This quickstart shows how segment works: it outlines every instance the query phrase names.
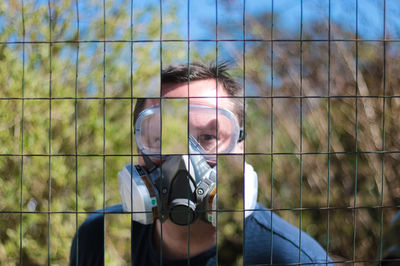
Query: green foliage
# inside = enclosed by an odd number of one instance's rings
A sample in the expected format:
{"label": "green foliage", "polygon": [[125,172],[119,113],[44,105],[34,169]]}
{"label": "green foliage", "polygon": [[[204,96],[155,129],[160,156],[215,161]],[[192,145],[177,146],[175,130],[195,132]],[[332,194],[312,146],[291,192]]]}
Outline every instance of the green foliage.
{"label": "green foliage", "polygon": [[[130,1],[106,1],[106,31],[104,35],[102,4],[96,1],[79,2],[80,14],[80,27],[78,32],[75,1],[55,1],[50,3],[50,12],[47,2],[25,2],[23,15],[21,1],[9,1],[0,3],[0,18],[6,23],[0,29],[0,40],[23,40],[33,42],[0,44],[0,118],[0,196],[2,200],[0,204],[0,259],[1,265],[17,265],[21,260],[24,265],[42,265],[48,262],[55,265],[68,265],[70,246],[77,228],[92,211],[120,202],[117,180],[117,173],[125,164],[136,161],[136,149],[131,128],[131,115],[135,102],[135,97],[157,96],[159,89],[160,56],[158,43],[128,43],[132,39],[138,39],[140,35],[155,39],[159,38],[159,10],[151,5],[143,10],[135,9],[133,16],[136,23],[130,31]],[[125,264],[130,261],[130,215],[123,218],[106,216],[106,262],[117,265]],[[105,44],[100,41],[105,38],[113,40],[117,39],[126,41]],[[172,55],[164,55],[166,61],[171,61]],[[143,21],[150,18],[151,23],[147,26]],[[89,39],[95,42],[74,42]],[[50,39],[58,42],[49,44]],[[102,99],[103,96],[115,98]]]}
{"label": "green foliage", "polygon": [[[160,8],[151,4],[141,9],[134,7],[133,24],[131,29],[130,0],[107,1],[104,22],[102,1],[79,1],[79,31],[75,1],[51,1],[50,7],[43,1],[25,1],[23,10],[19,0],[0,1],[0,51],[0,265],[17,265],[21,261],[27,265],[67,265],[70,245],[77,228],[92,211],[120,202],[116,173],[126,164],[136,161],[136,148],[132,131],[131,113],[137,97],[159,97],[160,60],[163,65],[199,60],[207,62],[216,59],[215,43],[191,42],[188,55],[188,43],[171,41],[160,43]],[[400,203],[399,154],[400,140],[398,118],[400,112],[399,89],[399,49],[395,44],[385,43],[386,58],[383,66],[383,46],[381,42],[358,43],[358,70],[355,63],[356,43],[351,42],[313,42],[275,42],[273,49],[274,69],[271,69],[271,44],[267,42],[247,42],[244,62],[241,50],[233,50],[239,66],[233,72],[244,81],[247,96],[258,96],[246,98],[245,128],[247,135],[244,145],[246,161],[254,166],[259,178],[259,201],[316,238],[330,253],[347,259],[374,259],[379,246],[380,224],[386,224]],[[243,156],[220,156],[218,163],[218,243],[220,264],[243,264]],[[130,263],[130,215],[111,215],[106,215],[106,264],[121,265]],[[178,7],[166,5],[163,11],[163,40],[183,40],[179,33]],[[250,36],[271,38],[263,23],[272,17],[269,13],[249,20]],[[175,121],[168,125],[171,134],[179,139],[183,122]],[[353,39],[353,35],[333,24],[332,33]],[[325,28],[317,23],[306,39],[322,33]],[[219,44],[218,59],[225,59],[223,44]],[[176,145],[169,136],[162,137],[166,146]],[[230,31],[241,30],[241,26],[231,23]],[[228,37],[236,32],[222,32]],[[303,56],[300,66],[300,48]],[[326,61],[330,53],[330,66]]]}
{"label": "green foliage", "polygon": [[[400,158],[397,151],[400,144],[400,133],[396,118],[400,110],[399,92],[400,80],[396,74],[399,69],[397,62],[400,52],[397,46],[375,42],[359,42],[357,52],[355,43],[332,42],[330,48],[327,42],[306,42],[289,44],[275,41],[272,59],[270,43],[260,42],[254,44],[246,53],[245,63],[238,56],[239,65],[245,64],[247,95],[268,97],[248,99],[245,121],[247,136],[245,145],[247,154],[246,160],[254,166],[259,176],[259,200],[293,224],[300,226],[328,250],[329,254],[341,260],[373,260],[378,258],[382,224],[384,229],[398,208],[400,195],[398,173]],[[317,21],[312,32],[302,36],[308,40],[325,32],[324,26]],[[334,23],[332,36],[344,36],[350,39],[352,35]],[[265,24],[264,15],[251,20],[260,27]],[[385,54],[385,66],[383,57],[384,44],[391,52]],[[274,66],[272,78],[271,59]],[[358,55],[358,64],[356,69],[356,55]],[[270,88],[273,77],[274,87]]]}

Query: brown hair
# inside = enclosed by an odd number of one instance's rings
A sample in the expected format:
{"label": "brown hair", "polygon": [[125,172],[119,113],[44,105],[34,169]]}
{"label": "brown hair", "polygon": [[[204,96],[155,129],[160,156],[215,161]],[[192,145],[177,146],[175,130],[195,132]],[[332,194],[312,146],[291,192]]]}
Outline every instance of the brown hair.
{"label": "brown hair", "polygon": [[[211,79],[215,79],[218,83],[222,84],[229,96],[243,96],[243,89],[241,85],[231,77],[228,72],[229,68],[226,62],[218,64],[213,63],[206,65],[202,63],[195,62],[188,64],[171,65],[162,71],[161,76],[161,84],[174,83],[183,83],[193,81]],[[234,105],[234,111],[238,118],[239,125],[241,125],[243,120],[243,103],[241,98],[231,98]],[[144,109],[145,103],[147,98],[138,98],[135,107],[133,115],[135,123],[140,113]]]}

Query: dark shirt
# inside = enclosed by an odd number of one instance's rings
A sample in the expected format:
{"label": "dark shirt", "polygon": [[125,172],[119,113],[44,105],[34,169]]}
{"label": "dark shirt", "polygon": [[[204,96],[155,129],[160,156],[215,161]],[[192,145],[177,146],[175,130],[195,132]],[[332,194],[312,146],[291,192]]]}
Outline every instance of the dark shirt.
{"label": "dark shirt", "polygon": [[[244,264],[248,265],[261,264],[277,264],[281,265],[288,264],[305,263],[312,265],[324,264],[330,260],[323,248],[312,238],[302,231],[299,238],[300,230],[270,211],[266,210],[262,205],[258,203],[254,212],[245,220],[244,243]],[[104,218],[103,211],[99,211],[99,213],[91,214],[80,227],[72,242],[70,258],[70,265],[104,265]],[[168,260],[159,255],[154,248],[152,242],[153,225],[143,225],[136,222],[132,222],[131,231],[131,248],[132,264],[136,266],[142,266],[161,265],[160,261],[162,260],[162,265],[172,265],[177,266],[184,265],[188,265],[188,260]],[[216,265],[216,248],[214,247],[194,257],[190,258],[190,265]],[[121,204],[106,208],[104,212],[108,213],[123,212]]]}
{"label": "dark shirt", "polygon": [[400,265],[400,212],[399,210],[393,218],[391,223],[388,228],[387,228],[383,238],[382,259],[379,265],[385,266]]}

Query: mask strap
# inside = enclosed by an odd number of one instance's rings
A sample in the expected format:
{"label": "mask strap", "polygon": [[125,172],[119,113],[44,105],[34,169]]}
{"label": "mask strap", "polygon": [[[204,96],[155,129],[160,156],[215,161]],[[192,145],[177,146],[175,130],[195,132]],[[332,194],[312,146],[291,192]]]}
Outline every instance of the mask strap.
{"label": "mask strap", "polygon": [[239,137],[238,142],[240,142],[244,140],[246,136],[246,133],[242,127],[239,132]]}
{"label": "mask strap", "polygon": [[[167,189],[164,193],[163,188],[167,188],[167,180],[164,178],[162,178],[161,171],[160,167],[157,167],[151,160],[148,155],[144,154],[141,150],[142,156],[148,169],[149,177],[151,181],[154,185],[158,191],[158,199],[160,200],[158,204],[159,205],[157,209],[153,209],[153,216],[159,218],[162,222],[167,219],[167,215],[165,213],[166,210],[168,210],[167,204],[168,202],[168,191]],[[157,212],[157,214],[154,213]]]}
{"label": "mask strap", "polygon": [[148,168],[149,173],[151,173],[157,168],[155,164],[152,162],[150,158],[141,151],[142,155],[143,158]]}

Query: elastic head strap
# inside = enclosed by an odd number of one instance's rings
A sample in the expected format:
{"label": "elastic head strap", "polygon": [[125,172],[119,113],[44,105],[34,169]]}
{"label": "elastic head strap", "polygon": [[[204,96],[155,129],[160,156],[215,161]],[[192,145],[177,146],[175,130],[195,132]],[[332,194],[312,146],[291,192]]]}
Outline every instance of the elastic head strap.
{"label": "elastic head strap", "polygon": [[143,151],[141,151],[141,154],[146,164],[146,165],[148,168],[149,173],[152,173],[157,167],[146,154],[143,153]]}
{"label": "elastic head strap", "polygon": [[239,135],[238,142],[240,142],[244,140],[246,136],[246,133],[242,127],[239,132]]}

